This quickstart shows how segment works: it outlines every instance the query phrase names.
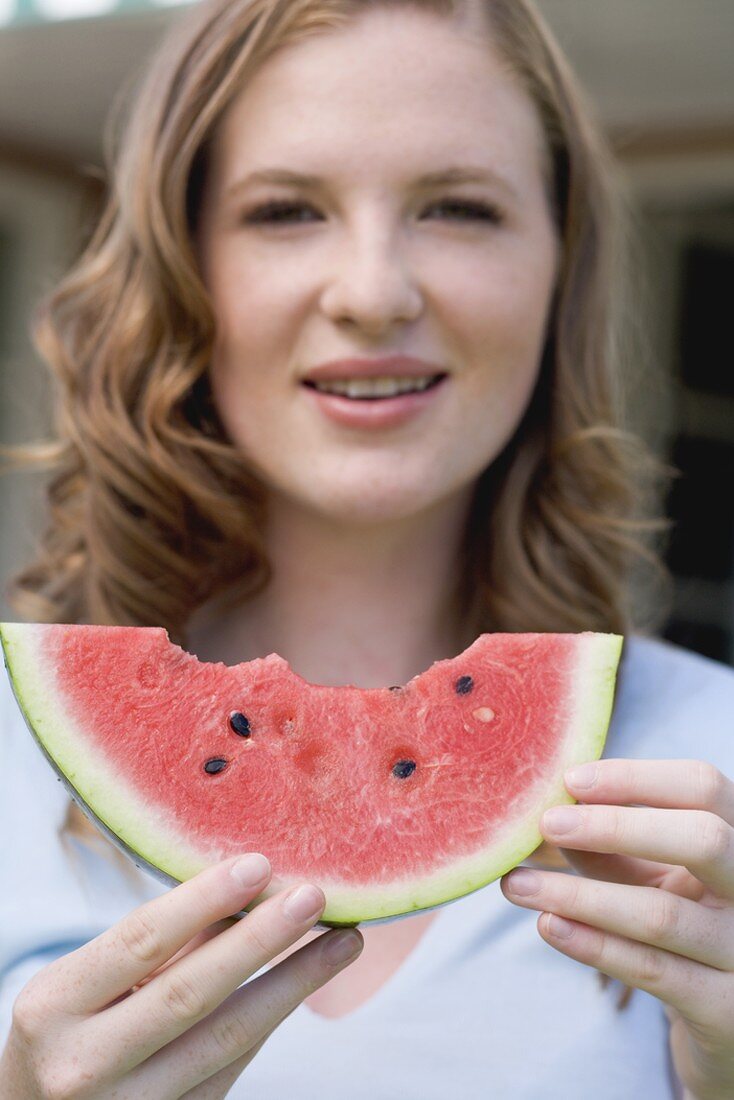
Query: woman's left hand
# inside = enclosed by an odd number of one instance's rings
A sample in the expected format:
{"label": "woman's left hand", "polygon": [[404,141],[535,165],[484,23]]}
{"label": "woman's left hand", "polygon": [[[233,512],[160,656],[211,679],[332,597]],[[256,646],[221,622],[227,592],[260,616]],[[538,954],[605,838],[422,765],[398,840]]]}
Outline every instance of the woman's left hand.
{"label": "woman's left hand", "polygon": [[[603,759],[585,766],[592,781],[582,784],[575,768],[565,776],[566,788],[583,805],[566,805],[546,811],[539,826],[546,841],[559,847],[579,875],[520,869],[501,878],[501,889],[509,901],[542,912],[537,927],[544,940],[562,953],[660,999],[671,1022],[670,1043],[675,1071],[694,1100],[730,1100],[734,1095],[734,783],[711,764],[694,760]],[[514,892],[514,882],[530,873],[527,893]]]}

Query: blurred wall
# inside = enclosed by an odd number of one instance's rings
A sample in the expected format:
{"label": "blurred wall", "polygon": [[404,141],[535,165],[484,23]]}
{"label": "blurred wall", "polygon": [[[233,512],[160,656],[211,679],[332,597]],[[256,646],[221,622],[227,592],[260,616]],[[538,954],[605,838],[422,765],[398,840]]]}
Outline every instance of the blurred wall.
{"label": "blurred wall", "polygon": [[654,317],[655,345],[671,381],[671,417],[663,454],[684,474],[673,486],[667,498],[667,512],[676,523],[666,558],[676,578],[675,605],[664,636],[680,644],[734,664],[734,346],[730,314],[734,273],[734,191],[715,199],[695,198],[682,203],[661,200],[646,207],[647,254],[659,301]]}

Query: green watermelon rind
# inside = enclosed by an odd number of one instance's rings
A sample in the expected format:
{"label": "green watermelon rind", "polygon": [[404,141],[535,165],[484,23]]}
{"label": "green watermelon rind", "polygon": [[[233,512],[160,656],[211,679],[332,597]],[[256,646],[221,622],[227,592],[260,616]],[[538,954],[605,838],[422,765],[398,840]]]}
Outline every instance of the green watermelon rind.
{"label": "green watermelon rind", "polygon": [[[574,706],[553,768],[549,768],[517,800],[516,815],[506,819],[504,830],[488,846],[416,880],[397,878],[390,883],[359,886],[318,878],[327,900],[319,925],[329,927],[382,922],[444,906],[497,880],[532,854],[543,841],[538,824],[547,807],[575,802],[564,786],[563,775],[572,766],[602,757],[613,706],[617,671],[624,640],[619,634],[579,633],[578,657],[569,694]],[[0,636],[12,689],[34,738],[75,802],[111,842],[163,883],[175,886],[222,858],[220,851],[191,847],[151,806],[142,814],[139,799],[117,772],[113,774],[99,757],[88,763],[75,749],[80,743],[59,693],[53,692],[54,668],[44,668],[38,645],[34,645],[34,624],[0,623]],[[274,875],[267,887],[249,909],[298,880]],[[161,633],[171,645],[164,627],[140,628]]]}

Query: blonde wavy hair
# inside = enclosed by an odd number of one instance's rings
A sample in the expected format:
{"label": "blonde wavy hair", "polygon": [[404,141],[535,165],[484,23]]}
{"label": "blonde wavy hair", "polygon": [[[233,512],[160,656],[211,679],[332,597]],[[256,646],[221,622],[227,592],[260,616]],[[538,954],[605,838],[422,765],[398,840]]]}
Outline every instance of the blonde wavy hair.
{"label": "blonde wavy hair", "polygon": [[[554,37],[529,0],[205,0],[179,15],[146,67],[109,164],[107,202],[86,248],[33,314],[32,337],[56,384],[55,439],[3,450],[10,468],[34,466],[54,471],[47,484],[48,522],[34,560],[11,577],[6,589],[9,604],[28,621],[166,626],[173,640],[186,647],[188,619],[200,605],[226,592],[230,605],[244,602],[267,584],[271,574],[263,537],[266,489],[228,438],[214,407],[207,372],[216,321],[194,257],[196,222],[213,134],[224,109],[273,51],[296,40],[334,28],[380,4],[408,4],[490,36],[536,106],[546,138],[547,186],[562,246],[562,261],[538,384],[514,438],[478,480],[457,571],[462,612],[477,634],[486,631],[600,631],[624,634],[655,629],[669,612],[672,581],[653,542],[670,524],[656,515],[658,478],[679,473],[658,461],[639,436],[625,427],[629,385],[640,366],[627,294],[636,262],[630,252],[632,217],[607,140]],[[64,832],[88,837],[90,827],[73,804]],[[543,845],[535,856],[547,865],[568,867],[559,850]],[[665,589],[645,601],[653,579]],[[652,570],[643,585],[638,569]]]}

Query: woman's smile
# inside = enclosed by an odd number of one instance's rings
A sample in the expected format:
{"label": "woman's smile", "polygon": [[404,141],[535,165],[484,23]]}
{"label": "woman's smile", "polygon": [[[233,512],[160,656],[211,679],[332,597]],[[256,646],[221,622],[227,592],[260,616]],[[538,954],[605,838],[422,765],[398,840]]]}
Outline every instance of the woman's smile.
{"label": "woman's smile", "polygon": [[442,369],[436,370],[437,363],[411,356],[395,355],[376,358],[354,358],[334,360],[322,364],[308,371],[300,384],[314,394],[311,400],[320,413],[348,427],[383,428],[395,426],[431,404],[427,394],[433,394],[448,377],[448,372]]}
{"label": "woman's smile", "polygon": [[343,394],[323,392],[316,388],[314,384],[304,383],[308,398],[320,414],[346,427],[368,429],[382,429],[396,427],[410,418],[426,411],[431,408],[448,381],[448,374],[427,380],[424,388],[402,393],[386,394],[359,392],[361,388],[376,385],[368,382],[353,382],[348,384],[355,392]]}

